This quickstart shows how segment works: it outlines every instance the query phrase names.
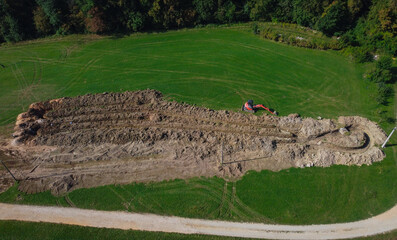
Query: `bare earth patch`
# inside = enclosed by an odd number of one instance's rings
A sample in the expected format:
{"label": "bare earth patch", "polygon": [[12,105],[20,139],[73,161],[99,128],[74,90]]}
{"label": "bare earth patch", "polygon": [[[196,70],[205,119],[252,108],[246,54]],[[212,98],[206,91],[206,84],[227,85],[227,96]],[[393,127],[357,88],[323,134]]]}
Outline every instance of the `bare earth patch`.
{"label": "bare earth patch", "polygon": [[[295,114],[284,117],[275,117],[264,114],[260,116],[249,114],[215,110],[174,102],[164,101],[160,92],[153,90],[144,91],[87,95],[71,98],[64,98],[32,104],[28,111],[18,116],[15,128],[14,139],[8,144],[3,144],[0,148],[5,154],[13,156],[14,161],[12,165],[21,181],[19,187],[23,192],[34,193],[48,190],[57,195],[78,188],[92,187],[110,184],[125,184],[133,182],[146,182],[200,176],[239,177],[249,170],[258,170],[267,169],[275,171],[293,167],[330,166],[334,164],[355,165],[370,164],[382,160],[385,156],[378,146],[386,139],[386,134],[377,124],[361,117],[341,117],[337,120],[302,118]],[[344,126],[348,131],[342,134],[338,130]],[[7,178],[4,171],[0,171],[3,179]]]}

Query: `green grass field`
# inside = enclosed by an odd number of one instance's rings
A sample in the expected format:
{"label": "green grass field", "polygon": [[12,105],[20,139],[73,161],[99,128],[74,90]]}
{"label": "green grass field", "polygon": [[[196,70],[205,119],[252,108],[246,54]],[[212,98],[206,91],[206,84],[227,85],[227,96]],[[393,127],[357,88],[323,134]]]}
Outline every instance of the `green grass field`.
{"label": "green grass field", "polygon": [[128,231],[113,229],[96,228],[88,227],[83,227],[67,225],[40,223],[21,222],[13,221],[0,221],[0,239],[5,240],[12,240],[16,239],[21,240],[38,240],[55,239],[59,240],[84,239],[93,239],[91,240],[108,239],[120,240],[124,239],[129,240],[133,239],[146,240],[214,240],[237,240],[243,238],[223,237],[204,235],[191,235],[170,233],[152,232],[134,231],[130,230]]}
{"label": "green grass field", "polygon": [[336,166],[325,168],[292,169],[279,172],[264,171],[260,172],[251,172],[236,182],[228,182],[219,178],[194,178],[186,181],[182,180],[166,181],[160,183],[119,185],[112,185],[88,189],[79,189],[60,197],[54,197],[48,192],[31,195],[19,192],[16,185],[0,196],[0,202],[23,204],[68,206],[75,206],[81,208],[107,210],[119,210],[137,212],[143,212],[186,217],[272,223],[309,224],[329,223],[353,221],[373,216],[387,210],[395,204],[397,192],[397,173],[392,149],[387,150],[388,158],[382,162],[369,166],[356,167]]}
{"label": "green grass field", "polygon": [[31,102],[66,96],[71,96],[108,91],[120,91],[150,88],[158,89],[170,98],[218,109],[231,109],[238,110],[243,102],[249,98],[275,109],[283,115],[297,112],[305,116],[313,116],[334,117],[340,115],[353,115],[357,114],[370,117],[374,114],[376,105],[370,96],[373,86],[362,81],[363,70],[365,66],[352,64],[345,58],[332,51],[321,51],[298,48],[263,40],[253,35],[249,29],[238,27],[222,29],[198,29],[152,34],[140,34],[118,39],[110,38],[97,38],[93,36],[71,36],[62,38],[44,39],[0,48],[0,63],[6,67],[0,69],[0,125],[13,122],[17,114],[26,109]]}
{"label": "green grass field", "polygon": [[[113,240],[133,239],[146,240],[144,239],[155,240],[159,239],[164,240],[202,240],[238,240],[242,238],[212,236],[208,235],[190,235],[170,233],[133,231],[131,230],[127,231],[114,229],[103,229],[66,225],[43,223],[20,222],[14,221],[0,221],[0,238],[3,240],[12,240],[16,239],[21,240],[38,240],[55,239],[59,240],[66,239],[64,240],[77,239],[115,239]],[[353,240],[395,240],[397,236],[397,230],[386,234],[362,238],[356,238]]]}
{"label": "green grass field", "polygon": [[[0,125],[5,133],[10,133],[17,114],[25,110],[31,102],[66,96],[71,96],[108,91],[120,91],[152,88],[162,91],[168,98],[218,109],[238,110],[246,99],[252,99],[258,103],[262,103],[284,115],[297,112],[304,116],[336,118],[341,115],[359,115],[378,121],[377,106],[372,96],[374,85],[361,80],[366,66],[354,64],[336,52],[303,49],[263,40],[252,34],[248,27],[209,29],[197,29],[148,34],[138,34],[123,38],[87,36],[73,36],[45,39],[8,46],[0,48],[0,72]],[[66,196],[56,198],[47,193],[28,195],[18,192],[15,187],[0,195],[0,201],[30,204],[55,205],[112,210],[125,210],[191,217],[298,224],[327,223],[350,221],[370,217],[386,210],[397,203],[397,146],[387,148],[387,159],[372,166],[355,167],[335,166],[328,168],[292,169],[276,173],[268,171],[252,172],[235,182],[227,182],[219,178],[182,180],[157,183],[108,186],[73,191]],[[393,116],[395,103],[391,103],[385,109]],[[384,123],[383,128],[389,132],[392,126]]]}

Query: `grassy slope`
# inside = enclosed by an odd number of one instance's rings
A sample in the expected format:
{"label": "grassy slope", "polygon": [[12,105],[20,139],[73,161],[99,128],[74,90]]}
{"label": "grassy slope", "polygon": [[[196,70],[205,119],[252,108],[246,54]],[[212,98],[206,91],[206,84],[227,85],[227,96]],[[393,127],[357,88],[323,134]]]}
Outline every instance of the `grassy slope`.
{"label": "grassy slope", "polygon": [[156,34],[135,35],[126,38],[93,40],[88,36],[72,36],[56,40],[49,39],[26,44],[0,48],[0,62],[7,67],[0,70],[0,104],[0,124],[11,123],[17,115],[32,102],[51,98],[100,92],[154,88],[175,99],[219,109],[239,109],[242,103],[249,98],[273,108],[285,116],[296,111],[306,116],[318,116],[331,117],[355,114],[371,116],[376,106],[371,101],[367,87],[360,79],[363,66],[351,64],[343,57],[331,52],[302,49],[262,40],[248,32],[236,29],[202,29]]}
{"label": "grassy slope", "polygon": [[[396,166],[395,160],[397,156],[393,153],[393,149],[389,148],[385,153],[389,156],[381,163],[377,163],[371,166],[364,166],[360,167],[334,166],[330,168],[320,168],[290,169],[279,173],[267,172],[253,172],[244,176],[242,180],[237,182],[237,194],[243,202],[259,213],[278,222],[286,222],[296,224],[325,223],[353,221],[375,215],[390,208],[395,204],[397,195]],[[275,183],[277,187],[270,185]]]}
{"label": "grassy slope", "polygon": [[[372,87],[360,79],[364,66],[351,64],[344,58],[332,52],[301,49],[262,40],[248,32],[237,29],[200,29],[167,33],[138,35],[120,39],[95,39],[89,36],[74,36],[58,39],[47,39],[30,43],[0,48],[0,63],[6,65],[6,69],[0,69],[0,125],[5,125],[14,121],[16,115],[28,106],[30,102],[52,98],[98,92],[143,89],[148,87],[160,90],[170,98],[211,107],[238,110],[244,100],[250,98],[274,108],[285,115],[295,111],[307,116],[335,117],[339,115],[361,115],[377,120],[374,112],[376,107],[369,95]],[[136,184],[124,186],[109,186],[92,189],[77,190],[68,195],[68,200],[79,207],[106,209],[124,209],[182,216],[289,223],[295,224],[339,222],[364,218],[382,212],[397,202],[396,158],[392,152],[397,150],[395,146],[389,150],[387,160],[370,167],[333,167],[325,169],[293,169],[276,173],[265,171],[249,174],[236,183],[227,183],[221,179],[197,179],[148,184]],[[67,205],[66,198],[55,198],[46,193],[28,196],[18,192],[14,188],[0,196],[0,201],[13,202]]]}
{"label": "grassy slope", "polygon": [[54,197],[48,192],[30,195],[22,193],[17,190],[17,186],[13,187],[6,192],[0,195],[0,202],[16,203],[21,204],[72,206],[76,206],[80,208],[107,210],[124,210],[135,212],[147,212],[168,215],[172,215],[195,218],[224,219],[238,221],[247,221],[274,222],[262,215],[250,210],[250,208],[243,203],[238,198],[233,190],[236,184],[235,182],[227,182],[221,178],[194,178],[186,181],[182,180],[168,181],[157,183],[147,184],[113,185],[100,187],[89,189],[79,189],[72,192],[65,196],[59,197]]}

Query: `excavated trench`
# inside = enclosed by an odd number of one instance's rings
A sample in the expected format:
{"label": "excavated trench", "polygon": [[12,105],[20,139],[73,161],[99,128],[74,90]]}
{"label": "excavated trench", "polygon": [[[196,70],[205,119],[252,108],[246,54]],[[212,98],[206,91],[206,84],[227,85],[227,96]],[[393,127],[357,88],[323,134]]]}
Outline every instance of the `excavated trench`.
{"label": "excavated trench", "polygon": [[[165,101],[160,92],[153,90],[144,91],[87,95],[71,98],[64,98],[32,104],[28,111],[18,116],[15,128],[14,138],[9,145],[0,147],[6,154],[11,155],[20,162],[15,170],[21,180],[19,186],[20,190],[31,193],[49,190],[54,194],[60,194],[77,188],[97,186],[116,183],[145,182],[199,176],[239,177],[247,171],[267,169],[276,171],[292,167],[329,166],[335,164],[356,165],[369,164],[384,159],[384,154],[378,147],[386,137],[382,129],[376,124],[364,118],[358,117],[341,117],[337,120],[323,119],[301,118],[296,114],[292,114],[287,117],[275,117],[264,114],[260,116],[226,111],[218,111],[180,103]],[[344,127],[349,131],[342,134],[338,130]]]}

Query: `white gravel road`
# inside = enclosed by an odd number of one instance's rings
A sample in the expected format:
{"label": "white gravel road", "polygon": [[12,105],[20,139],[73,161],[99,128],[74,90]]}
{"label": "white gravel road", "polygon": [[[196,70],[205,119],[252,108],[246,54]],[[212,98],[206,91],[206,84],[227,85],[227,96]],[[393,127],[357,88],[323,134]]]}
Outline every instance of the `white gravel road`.
{"label": "white gravel road", "polygon": [[19,205],[4,204],[0,202],[0,220],[12,220],[38,222],[43,222],[67,224],[103,228],[127,229],[148,231],[169,232],[188,234],[200,234],[254,238],[273,239],[339,239],[359,237],[374,235],[390,231],[397,229],[397,205],[386,212],[374,217],[365,220],[354,222],[337,224],[315,225],[303,225],[299,226],[289,225],[275,225],[252,223],[243,223],[184,218],[178,217],[171,217],[148,214],[143,214],[113,211],[107,211],[89,210],[73,208]]}

